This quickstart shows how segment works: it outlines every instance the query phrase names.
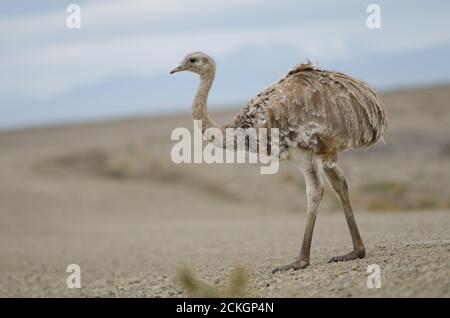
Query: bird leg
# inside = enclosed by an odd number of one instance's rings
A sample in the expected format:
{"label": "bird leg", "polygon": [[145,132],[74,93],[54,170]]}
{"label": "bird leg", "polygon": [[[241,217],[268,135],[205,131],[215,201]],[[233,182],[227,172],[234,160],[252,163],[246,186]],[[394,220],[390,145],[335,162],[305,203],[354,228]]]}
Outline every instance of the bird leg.
{"label": "bird leg", "polygon": [[346,219],[351,235],[353,246],[353,251],[347,254],[341,256],[337,256],[330,259],[329,262],[335,262],[352,260],[365,257],[365,248],[358,230],[349,199],[348,187],[342,170],[335,164],[331,167],[325,164],[323,166],[323,170],[328,180],[330,185],[337,195],[345,214]]}
{"label": "bird leg", "polygon": [[305,168],[300,167],[304,175],[306,183],[306,189],[308,206],[307,215],[306,226],[302,245],[299,257],[292,263],[282,266],[277,267],[271,272],[274,273],[280,271],[286,271],[292,269],[296,270],[305,268],[309,265],[310,259],[310,250],[313,232],[318,209],[323,195],[323,184],[318,169],[318,164],[314,157],[310,157]]}

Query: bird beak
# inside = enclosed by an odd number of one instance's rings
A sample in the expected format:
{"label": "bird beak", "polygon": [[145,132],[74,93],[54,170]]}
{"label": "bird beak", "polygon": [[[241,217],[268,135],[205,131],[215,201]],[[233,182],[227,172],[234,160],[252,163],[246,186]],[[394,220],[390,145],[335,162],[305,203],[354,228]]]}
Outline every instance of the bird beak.
{"label": "bird beak", "polygon": [[183,71],[183,69],[181,65],[177,67],[170,72],[170,74],[173,74],[177,72]]}

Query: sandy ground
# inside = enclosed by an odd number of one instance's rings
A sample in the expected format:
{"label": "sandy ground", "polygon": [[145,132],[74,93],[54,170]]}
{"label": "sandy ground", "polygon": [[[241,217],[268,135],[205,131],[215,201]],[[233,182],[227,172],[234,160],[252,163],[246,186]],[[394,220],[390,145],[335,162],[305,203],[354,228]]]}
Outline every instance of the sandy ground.
{"label": "sandy ground", "polygon": [[[302,176],[292,167],[284,164],[277,175],[260,175],[258,165],[175,165],[170,160],[172,128],[183,126],[193,130],[189,115],[125,120],[111,122],[0,132],[0,296],[129,297],[181,297],[186,292],[175,279],[177,268],[187,263],[199,277],[218,287],[225,285],[232,269],[243,264],[250,272],[247,295],[262,297],[330,296],[334,297],[425,296],[450,297],[450,137],[450,85],[427,88],[392,92],[381,95],[391,116],[385,145],[381,144],[368,151],[343,153],[339,160],[347,176],[357,220],[368,251],[366,259],[340,263],[327,264],[330,257],[351,251],[351,242],[343,214],[331,191],[326,192],[319,214],[313,240],[311,266],[304,270],[270,274],[273,267],[290,261],[297,255],[304,228],[306,203]],[[66,285],[66,266],[73,263],[81,266],[81,289],[68,289]],[[367,268],[372,263],[381,267],[381,289],[371,289],[366,286]],[[234,112],[212,113],[219,122],[229,119]]]}

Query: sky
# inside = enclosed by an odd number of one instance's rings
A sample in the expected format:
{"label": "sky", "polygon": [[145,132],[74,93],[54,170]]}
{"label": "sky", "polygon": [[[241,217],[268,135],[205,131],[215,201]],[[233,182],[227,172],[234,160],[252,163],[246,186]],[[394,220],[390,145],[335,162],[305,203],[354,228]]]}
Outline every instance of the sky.
{"label": "sky", "polygon": [[[378,90],[383,90],[450,82],[450,2],[445,0],[417,1],[376,1],[348,0],[338,1],[228,0],[224,1],[192,0],[168,0],[50,1],[2,0],[0,4],[0,129],[34,126],[91,120],[100,120],[124,116],[139,116],[189,111],[199,79],[195,74],[181,73],[172,76],[168,74],[189,52],[202,51],[212,56],[217,64],[216,79],[209,97],[211,108],[235,107],[244,103],[265,87],[283,76],[289,68],[308,59],[321,67],[340,71],[364,80]],[[69,4],[78,4],[81,10],[81,28],[66,27]],[[366,22],[369,15],[366,8],[372,3],[380,6],[381,28],[368,28]]]}

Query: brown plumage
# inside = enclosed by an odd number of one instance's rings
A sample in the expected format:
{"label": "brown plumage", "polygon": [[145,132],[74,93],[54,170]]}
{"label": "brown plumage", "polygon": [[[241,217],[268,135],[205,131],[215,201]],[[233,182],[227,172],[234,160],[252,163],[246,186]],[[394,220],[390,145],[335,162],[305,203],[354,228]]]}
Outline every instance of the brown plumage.
{"label": "brown plumage", "polygon": [[[305,233],[299,257],[293,262],[285,266],[277,267],[274,271],[305,268],[309,265],[311,243],[316,217],[323,192],[322,174],[326,177],[331,187],[336,193],[344,211],[353,243],[353,251],[341,256],[333,257],[330,261],[345,261],[365,257],[365,249],[356,224],[349,198],[347,185],[343,172],[336,163],[338,152],[350,148],[367,148],[379,141],[387,128],[387,119],[381,101],[372,89],[365,83],[338,72],[329,71],[317,68],[308,63],[296,66],[277,82],[262,91],[245,105],[230,123],[219,126],[209,117],[207,109],[207,97],[215,76],[215,62],[204,53],[196,52],[187,56],[178,67],[171,72],[190,71],[200,75],[201,82],[192,105],[192,113],[193,119],[202,121],[203,133],[209,128],[217,128],[223,132],[227,128],[278,128],[280,137],[280,158],[288,160],[296,165],[305,177],[308,206]],[[225,142],[218,145],[225,146]]]}
{"label": "brown plumage", "polygon": [[286,152],[289,148],[296,147],[313,150],[317,155],[335,161],[338,152],[348,148],[363,148],[371,146],[381,139],[386,128],[387,124],[386,116],[380,100],[370,87],[363,82],[352,78],[344,74],[320,69],[308,64],[301,64],[292,69],[276,83],[268,87],[247,103],[235,119],[226,127],[251,127],[256,126],[275,127],[280,129],[280,150],[282,158],[290,156]]}

